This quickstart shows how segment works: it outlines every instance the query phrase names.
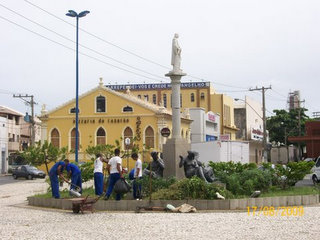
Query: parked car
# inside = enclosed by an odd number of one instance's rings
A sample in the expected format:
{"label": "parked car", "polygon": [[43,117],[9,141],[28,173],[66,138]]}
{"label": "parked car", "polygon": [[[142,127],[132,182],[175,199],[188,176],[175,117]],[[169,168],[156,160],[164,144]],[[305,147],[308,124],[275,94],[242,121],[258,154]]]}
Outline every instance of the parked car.
{"label": "parked car", "polygon": [[20,155],[19,154],[18,152],[13,152],[15,153],[11,153],[8,158],[8,164],[9,164],[8,168],[8,172],[11,173],[15,170],[20,166],[25,165],[27,164],[26,160]]}
{"label": "parked car", "polygon": [[319,183],[320,181],[320,156],[317,158],[316,158],[314,167],[311,169],[312,175],[311,173],[311,178],[314,184]]}
{"label": "parked car", "polygon": [[33,166],[27,165],[24,165],[20,166],[14,170],[13,171],[12,175],[14,179],[16,179],[20,177],[23,177],[27,179],[31,180],[34,178],[45,178],[46,175],[45,172],[42,171]]}
{"label": "parked car", "polygon": [[309,162],[316,160],[313,158],[306,158],[302,161]]}

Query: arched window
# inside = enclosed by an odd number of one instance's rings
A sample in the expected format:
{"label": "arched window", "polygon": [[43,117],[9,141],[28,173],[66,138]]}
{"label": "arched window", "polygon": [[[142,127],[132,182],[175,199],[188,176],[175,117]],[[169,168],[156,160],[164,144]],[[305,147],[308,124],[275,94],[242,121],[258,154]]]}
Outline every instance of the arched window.
{"label": "arched window", "polygon": [[154,148],[154,130],[149,126],[148,126],[145,131],[145,146],[148,148]]}
{"label": "arched window", "polygon": [[153,98],[153,104],[157,104],[157,100],[156,102],[157,98],[156,100],[156,94],[153,94],[152,100]]}
{"label": "arched window", "polygon": [[[75,150],[76,140],[76,129],[74,129],[76,128],[72,129],[71,134],[71,149],[74,150]],[[80,148],[80,134],[78,131],[78,151]]]}
{"label": "arched window", "polygon": [[205,98],[205,93],[202,92],[200,96],[201,100],[204,100]]}
{"label": "arched window", "polygon": [[[76,108],[74,108],[76,107],[72,108],[68,111],[71,113],[76,113]],[[78,113],[80,113],[80,109],[78,107]]]}
{"label": "arched window", "polygon": [[194,93],[191,93],[191,102],[194,102],[195,100],[195,98]]}
{"label": "arched window", "polygon": [[51,132],[51,144],[55,147],[59,148],[60,146],[60,136],[59,132],[55,127]]}
{"label": "arched window", "polygon": [[96,99],[96,112],[106,112],[106,104],[105,97],[103,96],[98,96]]}
{"label": "arched window", "polygon": [[125,139],[128,138],[130,139],[130,143],[129,148],[132,148],[133,144],[133,132],[131,128],[129,127],[127,127],[124,131],[124,136],[123,141],[124,139],[124,145],[126,149],[127,147],[125,144]]}
{"label": "arched window", "polygon": [[133,112],[133,108],[127,105],[127,106],[123,108],[123,112]]}
{"label": "arched window", "polygon": [[96,141],[97,145],[105,145],[106,143],[106,134],[105,130],[101,127],[100,127],[97,132],[96,137]]}

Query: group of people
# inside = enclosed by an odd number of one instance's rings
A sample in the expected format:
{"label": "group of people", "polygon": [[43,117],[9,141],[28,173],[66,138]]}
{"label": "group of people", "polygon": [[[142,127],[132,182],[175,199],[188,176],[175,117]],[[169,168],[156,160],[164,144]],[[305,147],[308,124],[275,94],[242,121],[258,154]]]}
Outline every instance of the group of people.
{"label": "group of people", "polygon": [[[99,196],[103,195],[104,191],[103,192],[104,183],[103,166],[103,162],[107,163],[106,169],[109,175],[108,186],[104,197],[105,201],[109,199],[116,183],[120,178],[123,178],[123,175],[126,171],[122,167],[122,160],[120,156],[120,149],[115,149],[114,153],[114,157],[108,160],[104,159],[101,153],[96,155],[96,159],[94,163],[94,178],[95,194]],[[142,161],[138,158],[138,154],[132,153],[131,158],[136,161],[134,170],[133,195],[134,199],[141,199],[141,185],[137,184],[135,181],[142,177]],[[116,195],[116,200],[120,200],[122,195],[118,193]]]}
{"label": "group of people", "polygon": [[[119,179],[124,178],[123,174],[128,172],[122,168],[122,159],[120,156],[120,149],[114,149],[114,156],[108,160],[100,153],[96,154],[96,158],[94,162],[94,181],[95,195],[103,197],[107,201],[110,197],[116,183]],[[82,188],[81,171],[77,165],[73,163],[70,163],[68,159],[67,160],[56,162],[49,172],[52,191],[52,196],[55,198],[60,198],[59,189],[59,177],[70,184],[70,190],[80,190],[77,192],[82,193]],[[132,188],[133,186],[133,198],[139,200],[142,198],[141,190],[141,185],[138,181],[145,175],[150,175],[153,177],[163,177],[164,164],[162,159],[158,156],[158,152],[153,151],[151,154],[153,160],[148,167],[143,170],[142,166],[142,162],[137,153],[132,153],[131,157],[135,162],[135,166],[130,173],[130,177],[133,181]],[[104,163],[106,163],[106,169],[109,175],[107,183],[107,189],[104,190],[105,183],[104,174]],[[71,178],[71,183],[66,179],[63,174],[64,169],[68,174],[68,178]],[[122,195],[116,192],[116,200],[120,200]]]}
{"label": "group of people", "polygon": [[[52,197],[56,198],[60,198],[59,187],[59,177],[64,181],[65,181],[71,185],[69,190],[77,190],[81,195],[82,191],[82,184],[81,171],[79,167],[73,163],[70,163],[68,159],[63,160],[65,161],[60,161],[54,164],[52,168],[51,168],[49,172],[49,176],[51,184],[52,193]],[[66,179],[63,174],[64,170],[66,170],[68,174],[68,179],[72,178],[71,179],[71,182]]]}

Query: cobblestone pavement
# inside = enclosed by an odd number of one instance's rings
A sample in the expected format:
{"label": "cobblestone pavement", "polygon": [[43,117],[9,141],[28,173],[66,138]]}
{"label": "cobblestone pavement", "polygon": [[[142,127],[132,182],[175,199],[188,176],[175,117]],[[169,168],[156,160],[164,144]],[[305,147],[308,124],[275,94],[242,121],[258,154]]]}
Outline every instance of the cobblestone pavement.
{"label": "cobblestone pavement", "polygon": [[188,214],[168,213],[140,213],[101,212],[80,214],[74,214],[68,211],[35,208],[27,206],[25,197],[44,191],[48,187],[44,180],[37,179],[32,181],[18,181],[0,186],[0,239],[100,239],[221,239],[312,239],[320,239],[319,221],[320,217],[320,206],[305,207],[305,215],[301,217],[286,217],[248,216],[247,212],[204,212]]}

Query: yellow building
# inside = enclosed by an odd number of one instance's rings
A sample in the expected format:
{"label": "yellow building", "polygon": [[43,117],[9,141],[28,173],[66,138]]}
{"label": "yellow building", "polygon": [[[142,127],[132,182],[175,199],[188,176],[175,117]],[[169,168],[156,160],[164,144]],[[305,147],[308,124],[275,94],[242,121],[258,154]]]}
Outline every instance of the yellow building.
{"label": "yellow building", "polygon": [[[152,149],[162,151],[162,144],[166,142],[166,138],[161,136],[160,130],[165,127],[172,129],[171,121],[172,115],[171,111],[167,109],[136,97],[128,90],[124,93],[118,92],[104,86],[101,78],[99,86],[79,96],[79,161],[84,161],[89,158],[85,153],[87,146],[95,146],[99,144],[108,144],[115,145],[116,140],[120,140],[122,150],[125,149],[124,139],[131,138],[131,144],[134,137],[136,139],[135,144],[139,144],[139,149]],[[75,99],[74,99],[48,112],[43,108],[41,117],[42,123],[42,140],[47,140],[55,146],[60,147],[68,146],[69,150],[75,149]],[[190,142],[190,125],[192,121],[186,116],[181,118],[181,133],[183,138]],[[72,161],[75,156],[68,156]],[[129,167],[133,166],[132,162]]]}
{"label": "yellow building", "polygon": [[[239,129],[235,127],[234,118],[234,111],[233,100],[231,97],[221,94],[216,93],[210,83],[211,82],[186,82],[181,84],[181,94],[180,98],[182,111],[184,111],[188,108],[192,108],[199,107],[204,108],[206,112],[211,111],[220,114],[221,137],[225,140],[235,140],[235,134]],[[115,85],[107,85],[107,87],[119,92],[124,92],[129,88],[132,93],[139,98],[152,103],[166,107],[167,109],[171,109],[171,84],[165,83],[155,83],[151,84],[137,84]]]}

